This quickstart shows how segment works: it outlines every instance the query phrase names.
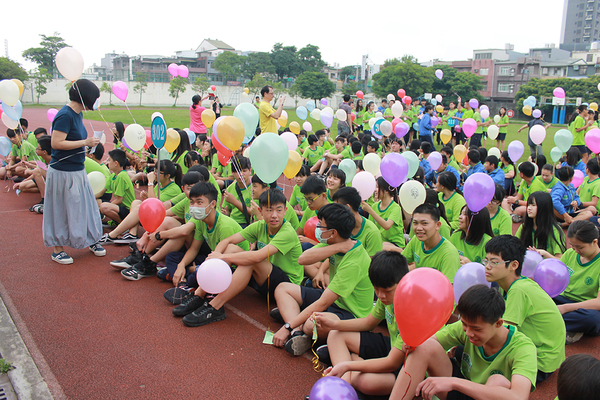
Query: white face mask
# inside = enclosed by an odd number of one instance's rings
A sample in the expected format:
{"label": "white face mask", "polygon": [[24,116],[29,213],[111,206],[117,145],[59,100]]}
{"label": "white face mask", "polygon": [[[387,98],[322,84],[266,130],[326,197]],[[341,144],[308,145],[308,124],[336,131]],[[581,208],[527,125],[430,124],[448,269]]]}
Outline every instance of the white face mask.
{"label": "white face mask", "polygon": [[212,210],[211,210],[207,213],[206,211],[208,207],[190,207],[189,212],[191,216],[195,219],[202,221],[203,220],[209,215]]}
{"label": "white face mask", "polygon": [[93,106],[93,110],[98,110],[100,106],[100,98],[97,98]]}

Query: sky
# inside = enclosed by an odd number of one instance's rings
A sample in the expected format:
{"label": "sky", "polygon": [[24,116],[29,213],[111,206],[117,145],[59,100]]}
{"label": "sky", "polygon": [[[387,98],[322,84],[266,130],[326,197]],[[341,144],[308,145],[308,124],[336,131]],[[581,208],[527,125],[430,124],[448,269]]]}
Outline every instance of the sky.
{"label": "sky", "polygon": [[385,60],[411,54],[421,62],[437,59],[447,61],[471,59],[473,49],[503,48],[507,42],[513,44],[517,52],[527,52],[530,47],[542,47],[550,42],[559,45],[564,0],[520,0],[455,2],[443,0],[409,1],[294,1],[255,2],[246,0],[149,2],[104,0],[92,2],[30,0],[25,3],[11,1],[1,7],[4,17],[0,23],[0,38],[2,42],[2,56],[6,56],[4,40],[8,40],[8,56],[28,70],[34,68],[34,64],[23,59],[21,53],[29,47],[39,47],[40,34],[53,35],[56,31],[69,44],[82,53],[86,68],[95,63],[99,65],[105,53],[116,52],[131,55],[155,55],[172,56],[176,51],[194,49],[206,38],[222,40],[238,50],[269,52],[275,43],[280,42],[287,46],[294,45],[299,49],[309,44],[319,46],[324,61],[333,66],[335,62],[340,66],[361,64],[362,55],[368,55],[370,64],[383,64]]}

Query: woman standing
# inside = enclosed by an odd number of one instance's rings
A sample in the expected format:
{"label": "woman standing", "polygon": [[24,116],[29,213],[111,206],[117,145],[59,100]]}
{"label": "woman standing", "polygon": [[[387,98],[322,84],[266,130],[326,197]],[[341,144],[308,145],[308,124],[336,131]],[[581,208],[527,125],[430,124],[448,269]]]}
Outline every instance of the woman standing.
{"label": "woman standing", "polygon": [[499,131],[496,143],[501,152],[504,152],[505,140],[507,132],[507,128],[509,124],[509,118],[505,107],[500,107],[499,114],[500,120],[497,124]]}
{"label": "woman standing", "polygon": [[88,138],[81,112],[86,109],[92,110],[100,94],[98,87],[88,79],[80,79],[74,83],[69,91],[70,102],[58,112],[52,124],[53,133],[51,139],[52,149],[51,160],[47,173],[43,227],[44,244],[48,247],[53,247],[52,260],[61,264],[70,264],[74,261],[64,250],[63,245],[79,249],[87,247],[97,256],[104,256],[107,252],[96,242],[102,237],[102,227],[97,203],[84,169],[85,147],[94,147],[100,142],[99,138],[92,137]]}
{"label": "woman standing", "polygon": [[219,100],[218,96],[216,96],[213,101],[212,106],[213,111],[215,114],[215,118],[219,118],[221,115],[221,110],[223,106],[219,101]]}
{"label": "woman standing", "polygon": [[192,98],[192,103],[193,103],[190,107],[190,124],[189,129],[197,135],[207,133],[207,129],[203,122],[202,123],[201,114],[207,108],[201,107],[201,102],[205,100],[208,96],[203,99],[198,95],[194,95]]}

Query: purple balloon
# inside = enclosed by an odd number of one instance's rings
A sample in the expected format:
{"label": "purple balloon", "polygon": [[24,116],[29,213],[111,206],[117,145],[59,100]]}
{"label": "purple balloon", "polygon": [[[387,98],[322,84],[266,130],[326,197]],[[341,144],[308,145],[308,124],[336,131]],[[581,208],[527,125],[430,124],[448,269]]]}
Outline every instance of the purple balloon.
{"label": "purple balloon", "polygon": [[320,119],[321,123],[327,127],[330,128],[333,122],[333,115],[332,115],[328,112],[322,112],[320,116]]}
{"label": "purple balloon", "polygon": [[439,119],[436,117],[432,117],[431,120],[431,125],[432,127],[436,127],[439,123]]}
{"label": "purple balloon", "polygon": [[536,267],[544,259],[541,255],[535,251],[531,250],[527,250],[526,253],[521,273],[521,275],[533,279]]}
{"label": "purple balloon", "polygon": [[473,99],[469,100],[469,105],[474,109],[476,109],[479,105],[479,103],[477,99]]}
{"label": "purple balloon", "polygon": [[309,396],[310,400],[358,400],[358,395],[352,386],[347,382],[340,378],[331,376],[327,376],[319,379],[312,388]]}
{"label": "purple balloon", "polygon": [[515,163],[520,159],[523,154],[524,150],[524,146],[523,143],[517,140],[513,140],[508,146],[508,153],[511,160]]}
{"label": "purple balloon", "polygon": [[540,118],[542,114],[541,110],[537,109],[532,112],[532,116],[535,118]]}
{"label": "purple balloon", "polygon": [[398,187],[405,179],[408,173],[408,162],[404,157],[397,153],[390,153],[385,155],[381,162],[380,166],[380,170],[381,174],[384,179],[390,186],[394,187]]}
{"label": "purple balloon", "polygon": [[430,154],[427,160],[429,163],[431,168],[435,171],[439,168],[442,163],[442,156],[439,152],[435,151],[431,153]]}
{"label": "purple balloon", "polygon": [[320,101],[322,105],[327,105],[328,103],[327,99],[326,98],[322,98]]}
{"label": "purple balloon", "polygon": [[135,151],[131,149],[128,145],[125,140],[125,137],[123,137],[122,140],[122,144],[128,149],[132,151]]}
{"label": "purple balloon", "polygon": [[568,269],[564,263],[557,259],[545,259],[537,265],[534,275],[534,281],[538,283],[541,288],[552,298],[553,298],[561,294],[568,286],[570,277]]}
{"label": "purple balloon", "polygon": [[464,189],[463,191],[465,200],[469,208],[473,212],[478,212],[484,208],[493,199],[495,192],[495,184],[492,178],[488,175],[484,173],[475,173],[468,177],[464,185]]}
{"label": "purple balloon", "polygon": [[483,284],[491,288],[491,282],[486,281],[485,268],[480,262],[470,262],[460,267],[460,268],[455,275],[453,287],[455,300],[457,304],[461,296],[469,287],[479,284]]}
{"label": "purple balloon", "polygon": [[405,122],[403,121],[396,124],[394,131],[397,137],[400,137],[406,135],[406,134],[409,130],[409,125]]}

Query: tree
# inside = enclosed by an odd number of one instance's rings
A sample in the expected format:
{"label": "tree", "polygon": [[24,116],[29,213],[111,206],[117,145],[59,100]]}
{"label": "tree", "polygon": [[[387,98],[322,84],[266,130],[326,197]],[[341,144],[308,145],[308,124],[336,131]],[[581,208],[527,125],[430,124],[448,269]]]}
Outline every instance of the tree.
{"label": "tree", "polygon": [[448,65],[439,65],[430,67],[429,68],[433,74],[437,69],[441,69],[444,74],[442,80],[435,78],[434,80],[431,92],[433,95],[440,94],[444,97],[444,102],[456,101],[458,96],[465,100],[475,98],[481,102],[483,99],[479,92],[484,89],[483,85],[479,76],[470,72],[460,72]]}
{"label": "tree", "polygon": [[28,78],[28,73],[22,68],[20,64],[5,57],[0,57],[0,80],[9,79],[18,79],[25,82]]}
{"label": "tree", "polygon": [[345,81],[347,77],[352,80],[356,80],[357,69],[353,66],[344,66],[340,71],[340,80]]}
{"label": "tree", "polygon": [[270,54],[271,61],[275,69],[275,73],[280,80],[282,80],[286,77],[293,78],[297,77],[302,71],[302,66],[296,54],[297,50],[296,46],[288,46],[284,47],[281,43],[276,43],[273,48]]}
{"label": "tree", "polygon": [[53,36],[40,35],[42,39],[40,43],[40,47],[26,49],[22,54],[24,58],[37,64],[39,68],[44,68],[48,71],[53,71],[56,53],[61,49],[68,46],[58,32],[54,32]]}
{"label": "tree", "polygon": [[360,88],[357,82],[354,81],[350,81],[344,85],[342,89],[343,94],[355,95],[358,90],[360,90]]}
{"label": "tree", "polygon": [[299,86],[295,83],[289,88],[288,92],[290,96],[294,99],[295,103],[295,107],[298,107],[298,103],[302,96]]}
{"label": "tree", "polygon": [[380,97],[384,97],[390,93],[395,94],[399,88],[403,88],[409,96],[415,98],[420,96],[424,93],[431,91],[435,74],[429,69],[421,66],[407,59],[407,60],[385,67],[378,73],[373,76],[374,83],[372,87],[373,92]]}
{"label": "tree", "polygon": [[240,75],[241,71],[241,67],[243,62],[242,57],[232,52],[224,51],[216,57],[212,65],[214,69],[220,72],[224,77],[224,81],[230,80],[234,80]]}
{"label": "tree", "polygon": [[255,53],[251,53],[246,57],[244,58],[243,63],[241,67],[241,71],[244,76],[248,78],[254,77],[257,73],[271,75],[275,74],[275,68],[271,61],[269,53],[263,52],[257,52]]}
{"label": "tree", "polygon": [[108,82],[103,82],[100,88],[100,91],[103,92],[109,93],[109,105],[112,105],[112,86],[107,83]]}
{"label": "tree", "polygon": [[52,81],[52,76],[49,74],[47,69],[39,67],[32,75],[34,85],[34,89],[37,94],[37,103],[40,104],[40,96],[46,94],[47,90],[45,84]]}
{"label": "tree", "polygon": [[136,84],[133,89],[135,93],[140,93],[140,100],[139,104],[141,107],[142,101],[142,97],[143,93],[147,90],[148,82],[147,83],[148,75],[144,73],[136,73]]}
{"label": "tree", "polygon": [[252,98],[255,98],[259,93],[259,92],[267,83],[266,79],[261,75],[258,73],[253,76],[252,81],[248,82],[245,86],[249,88],[249,90],[253,92]]}
{"label": "tree", "polygon": [[302,72],[307,71],[320,72],[326,64],[322,59],[319,47],[314,45],[309,44],[297,52],[297,57],[300,63],[302,68]]}
{"label": "tree", "polygon": [[207,78],[206,75],[202,75],[198,77],[197,77],[192,85],[192,91],[199,94],[202,98],[204,92],[208,90],[210,83]]}
{"label": "tree", "polygon": [[175,98],[175,101],[173,105],[174,106],[176,105],[178,97],[180,93],[181,92],[185,92],[188,81],[187,79],[180,76],[173,78],[170,83],[169,92],[169,96]]}
{"label": "tree", "polygon": [[317,100],[322,98],[331,96],[335,91],[335,84],[329,80],[326,74],[318,72],[306,71],[299,75],[294,85],[302,96],[303,97]]}

